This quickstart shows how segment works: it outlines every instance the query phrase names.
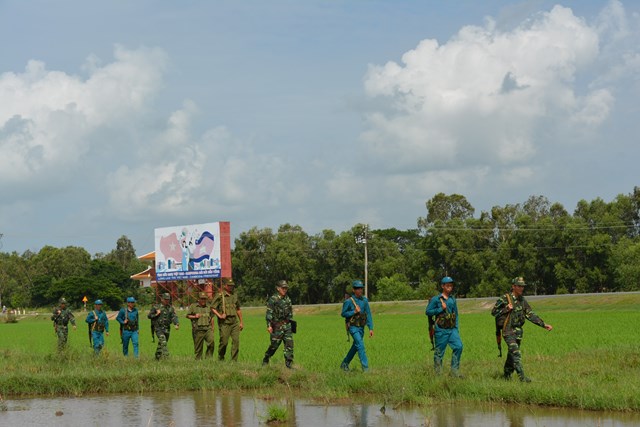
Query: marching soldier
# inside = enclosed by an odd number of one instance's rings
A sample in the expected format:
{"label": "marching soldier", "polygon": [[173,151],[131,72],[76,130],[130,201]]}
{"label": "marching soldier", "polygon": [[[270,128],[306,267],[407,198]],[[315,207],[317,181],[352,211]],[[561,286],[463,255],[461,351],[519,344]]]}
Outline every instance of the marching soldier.
{"label": "marching soldier", "polygon": [[365,288],[361,280],[354,280],[352,283],[353,295],[344,301],[341,314],[347,321],[349,333],[353,339],[353,343],[350,349],[341,364],[341,368],[345,371],[349,371],[349,365],[357,352],[364,372],[368,372],[368,362],[364,342],[364,330],[365,324],[369,329],[369,337],[373,338],[373,322],[368,300],[363,294]]}
{"label": "marching soldier", "polygon": [[453,279],[447,276],[441,280],[442,294],[433,297],[430,301],[426,309],[426,315],[435,317],[435,333],[434,366],[436,374],[442,374],[443,359],[447,345],[451,347],[452,351],[451,368],[450,375],[456,377],[461,378],[462,376],[459,372],[460,359],[463,348],[459,333],[459,328],[458,310],[456,301],[452,294],[454,285]]}
{"label": "marching soldier", "polygon": [[280,280],[277,284],[277,293],[269,298],[267,302],[266,318],[267,326],[267,330],[270,335],[270,345],[265,353],[262,364],[267,365],[270,359],[275,353],[282,342],[284,342],[284,355],[286,367],[291,369],[294,355],[293,349],[294,345],[293,339],[292,322],[293,313],[291,299],[287,296],[288,288],[288,283],[284,280]]}
{"label": "marching soldier", "polygon": [[109,324],[108,317],[102,309],[103,302],[99,299],[94,302],[94,310],[88,313],[86,320],[89,326],[91,334],[91,338],[95,355],[98,356],[105,344],[104,338],[104,334],[109,335]]}
{"label": "marching soldier", "polygon": [[526,283],[522,277],[518,277],[512,280],[512,287],[511,292],[498,299],[492,310],[492,315],[498,319],[498,323],[502,325],[502,335],[506,344],[508,345],[508,354],[505,363],[503,377],[509,379],[515,370],[521,382],[531,382],[530,378],[526,377],[522,366],[520,346],[523,334],[523,327],[525,319],[549,331],[553,329],[552,325],[547,324],[533,312],[529,304],[525,299],[523,294]]}
{"label": "marching soldier", "polygon": [[76,330],[76,325],[75,318],[71,310],[67,308],[67,302],[65,298],[60,298],[59,302],[59,306],[54,309],[51,319],[53,321],[54,329],[58,338],[58,351],[63,351],[66,347],[68,336],[68,322],[72,324],[74,330]]}
{"label": "marching soldier", "polygon": [[134,297],[127,297],[126,302],[127,306],[120,309],[116,319],[120,324],[124,357],[128,355],[129,345],[129,341],[132,341],[134,357],[139,358],[139,314],[137,309],[135,306],[136,301]]}
{"label": "marching soldier", "polygon": [[205,358],[213,357],[214,347],[214,339],[212,310],[207,304],[207,293],[200,291],[198,302],[190,305],[186,317],[192,321],[192,332],[194,344],[195,359],[201,359],[205,341],[207,346]]}
{"label": "marching soldier", "polygon": [[237,361],[239,352],[239,341],[240,333],[244,327],[243,323],[241,310],[238,296],[234,289],[235,285],[231,278],[224,280],[224,289],[216,295],[212,303],[212,309],[214,313],[218,318],[218,322],[220,338],[218,356],[220,360],[224,360],[229,339],[230,337],[233,341],[231,355],[231,361]]}
{"label": "marching soldier", "polygon": [[179,329],[179,320],[174,308],[170,303],[171,297],[169,293],[162,293],[161,305],[153,305],[147,317],[151,320],[156,334],[158,338],[158,344],[155,355],[156,360],[169,357],[169,353],[167,344],[169,339],[171,323],[175,324],[175,330]]}

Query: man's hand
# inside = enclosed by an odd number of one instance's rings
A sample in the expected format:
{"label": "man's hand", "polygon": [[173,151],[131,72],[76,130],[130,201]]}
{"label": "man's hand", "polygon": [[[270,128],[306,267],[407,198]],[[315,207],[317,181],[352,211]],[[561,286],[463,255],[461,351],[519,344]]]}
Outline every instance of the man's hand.
{"label": "man's hand", "polygon": [[243,322],[240,322],[239,327],[240,331],[242,331],[244,327]]}
{"label": "man's hand", "polygon": [[178,330],[179,328],[179,324],[177,325],[175,325],[175,329]]}
{"label": "man's hand", "polygon": [[274,333],[273,332],[273,330],[272,326],[269,326],[267,329],[269,333],[270,334]]}
{"label": "man's hand", "polygon": [[446,311],[447,307],[446,302],[444,301],[442,301],[442,309]]}
{"label": "man's hand", "polygon": [[360,313],[361,309],[360,308],[356,303],[355,306],[355,311],[356,313]]}
{"label": "man's hand", "polygon": [[545,323],[544,327],[547,331],[551,331],[553,329],[552,325],[546,324]]}
{"label": "man's hand", "polygon": [[512,311],[513,309],[513,305],[510,303],[507,305],[508,311]]}
{"label": "man's hand", "polygon": [[77,329],[76,325],[73,325],[73,330],[76,330]]}
{"label": "man's hand", "polygon": [[373,338],[374,332],[375,331],[371,330],[369,332],[370,338]]}

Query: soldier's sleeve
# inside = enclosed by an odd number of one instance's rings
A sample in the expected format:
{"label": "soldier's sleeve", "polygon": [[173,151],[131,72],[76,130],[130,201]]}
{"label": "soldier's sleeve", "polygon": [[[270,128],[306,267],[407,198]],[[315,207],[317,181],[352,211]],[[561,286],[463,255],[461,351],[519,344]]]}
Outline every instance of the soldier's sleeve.
{"label": "soldier's sleeve", "polygon": [[153,319],[158,316],[156,314],[157,309],[155,305],[153,305],[150,310],[147,316],[149,319]]}
{"label": "soldier's sleeve", "polygon": [[106,313],[103,312],[104,319],[105,323],[105,330],[108,334],[109,330],[109,321],[107,316]]}
{"label": "soldier's sleeve", "polygon": [[355,313],[355,307],[353,307],[353,303],[351,301],[351,297],[343,302],[343,308],[342,306],[341,316],[345,318],[349,318],[353,316]]}
{"label": "soldier's sleeve", "polygon": [[439,295],[435,295],[437,296],[432,297],[428,304],[425,312],[427,316],[435,316],[443,312],[443,310],[441,304],[439,304]]}
{"label": "soldier's sleeve", "polygon": [[185,316],[188,318],[188,316],[196,314],[195,313],[195,304],[190,304],[188,308]]}
{"label": "soldier's sleeve", "polygon": [[220,306],[221,298],[219,293],[216,293],[216,294],[211,304],[212,309],[214,309],[219,312],[220,312]]}
{"label": "soldier's sleeve", "polygon": [[124,325],[125,319],[125,309],[123,308],[121,308],[118,313],[117,318],[116,316],[116,321],[122,325]]}
{"label": "soldier's sleeve", "polygon": [[94,319],[93,312],[89,312],[89,313],[86,318],[86,323],[90,324],[94,323],[95,320]]}
{"label": "soldier's sleeve", "polygon": [[75,317],[71,311],[68,312],[69,318],[70,323],[74,326],[76,326]]}
{"label": "soldier's sleeve", "polygon": [[529,304],[526,300],[527,299],[523,299],[523,307],[525,315],[525,318],[531,322],[539,326],[543,327],[545,326],[545,322],[537,315],[533,312]]}
{"label": "soldier's sleeve", "polygon": [[175,325],[179,325],[179,319],[176,312],[174,308],[172,306],[172,315],[173,319],[172,320],[174,324]]}
{"label": "soldier's sleeve", "polygon": [[54,321],[57,319],[56,311],[55,307],[52,313],[51,320]]}
{"label": "soldier's sleeve", "polygon": [[272,322],[273,316],[273,297],[270,297],[267,301],[265,318],[268,328],[270,325],[271,320]]}
{"label": "soldier's sleeve", "polygon": [[365,309],[367,325],[369,329],[369,330],[373,330],[373,321],[372,314],[370,308],[370,306],[368,300],[365,299]]}

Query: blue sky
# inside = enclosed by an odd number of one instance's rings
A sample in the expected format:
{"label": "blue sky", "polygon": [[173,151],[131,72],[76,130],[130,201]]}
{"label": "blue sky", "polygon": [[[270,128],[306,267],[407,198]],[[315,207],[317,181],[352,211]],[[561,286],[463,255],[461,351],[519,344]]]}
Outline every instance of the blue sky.
{"label": "blue sky", "polygon": [[640,57],[640,5],[629,1],[278,1],[113,1],[34,1],[0,0],[0,228],[2,251],[37,251],[44,245],[84,247],[92,253],[110,251],[123,233],[131,238],[139,254],[153,249],[153,228],[229,220],[234,236],[255,226],[275,228],[284,223],[299,224],[311,235],[327,228],[340,232],[362,222],[374,228],[415,228],[417,218],[426,215],[425,202],[439,192],[464,194],[479,213],[493,206],[524,202],[530,195],[543,195],[573,211],[578,200],[600,197],[607,201],[639,184],[636,161],[640,152],[637,142]]}

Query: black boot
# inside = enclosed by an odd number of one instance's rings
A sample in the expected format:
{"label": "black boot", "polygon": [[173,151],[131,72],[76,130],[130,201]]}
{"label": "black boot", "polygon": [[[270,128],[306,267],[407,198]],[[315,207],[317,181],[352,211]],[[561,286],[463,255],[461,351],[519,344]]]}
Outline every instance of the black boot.
{"label": "black boot", "polygon": [[291,360],[287,360],[285,363],[286,367],[289,369],[293,369],[292,364],[293,362]]}
{"label": "black boot", "polygon": [[265,356],[262,361],[262,366],[265,366],[269,364],[269,358],[266,356]]}

